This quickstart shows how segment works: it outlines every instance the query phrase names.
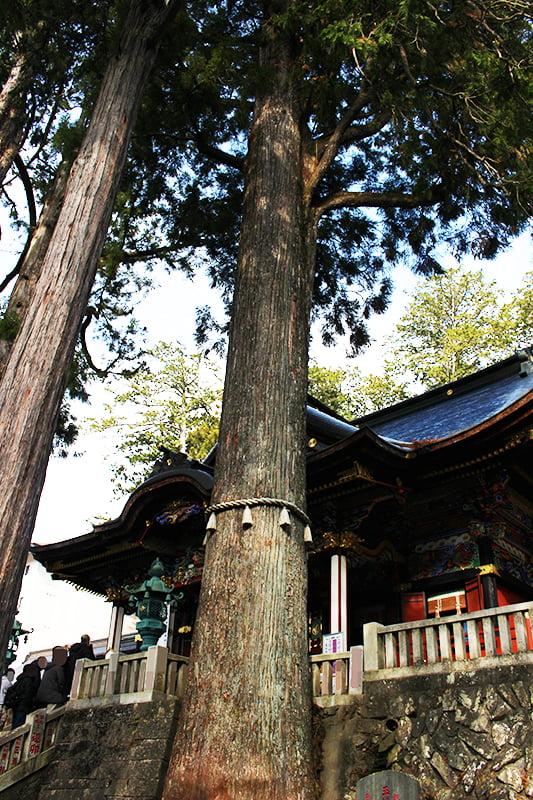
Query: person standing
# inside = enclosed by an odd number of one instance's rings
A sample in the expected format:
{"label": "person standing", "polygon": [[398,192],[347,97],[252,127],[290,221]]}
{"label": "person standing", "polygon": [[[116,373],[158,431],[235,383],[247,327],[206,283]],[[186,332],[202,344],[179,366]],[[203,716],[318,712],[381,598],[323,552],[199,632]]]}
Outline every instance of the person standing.
{"label": "person standing", "polygon": [[7,689],[4,699],[4,704],[7,708],[11,708],[13,712],[13,716],[12,729],[24,724],[27,714],[31,713],[35,708],[35,696],[40,683],[39,670],[34,664],[29,664],[24,667],[22,672],[17,678],[13,685]]}
{"label": "person standing", "polygon": [[73,644],[70,648],[65,668],[66,680],[66,687],[67,695],[70,694],[74,673],[76,660],[86,658],[91,660],[95,660],[95,656],[89,635],[85,634],[81,636],[80,642]]}
{"label": "person standing", "polygon": [[8,668],[5,675],[2,676],[0,687],[0,729],[1,731],[6,723],[7,711],[4,705],[4,699],[7,689],[13,684],[14,680],[15,672],[13,668]]}
{"label": "person standing", "polygon": [[4,706],[4,700],[5,694],[8,688],[13,684],[14,680],[15,673],[13,668],[8,668],[5,675],[2,676],[0,688],[0,706]]}
{"label": "person standing", "polygon": [[35,702],[37,707],[44,707],[49,704],[54,705],[63,705],[67,699],[65,665],[67,661],[67,652],[65,648],[60,646],[55,646],[52,652],[52,663],[45,668],[40,684],[35,697]]}

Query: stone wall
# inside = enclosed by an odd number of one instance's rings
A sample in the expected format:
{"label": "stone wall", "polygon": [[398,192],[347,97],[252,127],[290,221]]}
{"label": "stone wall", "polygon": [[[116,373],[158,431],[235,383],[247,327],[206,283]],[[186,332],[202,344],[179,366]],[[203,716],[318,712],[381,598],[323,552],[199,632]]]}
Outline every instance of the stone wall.
{"label": "stone wall", "polygon": [[[352,704],[314,710],[315,752],[322,790],[322,800],[355,800],[358,779],[385,769],[397,769],[417,779],[421,787],[420,800],[527,800],[533,797],[533,669],[524,664],[412,677],[365,681],[363,695],[354,697]],[[159,800],[173,740],[180,701],[162,694],[156,701],[126,705],[101,705],[87,709],[67,708],[61,722],[58,744],[49,754],[50,763],[2,792],[3,800]]]}
{"label": "stone wall", "polygon": [[321,740],[322,761],[319,765],[323,800],[355,800],[357,781],[363,776],[385,769],[398,769],[418,779],[421,785],[421,800],[525,800],[533,797],[533,677],[531,666],[521,665],[466,672],[453,672],[421,677],[365,682],[363,695],[351,705],[316,710],[316,729]]}
{"label": "stone wall", "polygon": [[162,694],[160,699],[147,703],[136,703],[129,705],[103,705],[88,709],[67,709],[62,719],[58,745],[53,749],[50,764],[2,793],[2,800],[108,800],[159,800],[174,736],[179,700]]}

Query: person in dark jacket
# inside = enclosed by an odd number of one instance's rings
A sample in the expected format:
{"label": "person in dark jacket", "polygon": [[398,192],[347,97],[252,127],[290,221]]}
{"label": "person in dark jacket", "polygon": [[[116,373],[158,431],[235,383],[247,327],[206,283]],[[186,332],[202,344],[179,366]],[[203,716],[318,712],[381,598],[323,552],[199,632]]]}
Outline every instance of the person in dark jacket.
{"label": "person in dark jacket", "polygon": [[81,638],[80,642],[72,645],[69,650],[67,662],[65,666],[67,694],[70,694],[75,668],[75,664],[78,659],[86,659],[95,660],[95,656],[89,635],[85,634]]}
{"label": "person in dark jacket", "polygon": [[35,697],[36,707],[44,707],[49,704],[56,705],[61,705],[65,703],[67,699],[66,676],[64,667],[67,661],[67,653],[66,649],[60,646],[55,646],[52,652],[52,663],[45,668],[40,684]]}
{"label": "person in dark jacket", "polygon": [[[15,682],[8,692],[6,692],[5,703],[6,707],[12,708],[13,714],[12,729],[24,724],[27,714],[31,713],[35,708],[35,697],[40,681],[38,668],[32,664],[25,665],[22,672],[17,678]],[[9,696],[12,693],[13,698],[12,705]]]}

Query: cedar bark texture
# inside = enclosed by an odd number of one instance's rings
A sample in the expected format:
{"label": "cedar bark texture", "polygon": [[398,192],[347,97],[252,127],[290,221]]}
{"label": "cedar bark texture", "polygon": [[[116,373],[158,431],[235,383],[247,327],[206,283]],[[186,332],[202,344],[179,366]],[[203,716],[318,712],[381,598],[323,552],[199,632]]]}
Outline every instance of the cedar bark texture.
{"label": "cedar bark texture", "polygon": [[124,25],[118,50],[108,65],[87,133],[69,177],[63,204],[24,323],[17,337],[0,383],[0,539],[0,658],[5,653],[43,484],[57,416],[82,317],[85,310],[107,228],[132,128],[144,86],[155,58],[159,35],[177,3],[163,0],[132,0]]}
{"label": "cedar bark texture", "polygon": [[[311,749],[311,696],[307,650],[306,599],[307,570],[302,523],[293,516],[290,532],[279,526],[280,508],[252,507],[253,526],[242,528],[242,509],[218,513],[217,527],[208,544],[185,701],[163,797],[168,800],[308,800],[316,795]],[[224,398],[213,502],[264,496],[289,500],[303,509],[305,500],[305,412],[308,339],[312,281],[306,242],[306,210],[303,195],[300,104],[291,75],[290,37],[269,30],[261,52],[266,78],[256,105],[249,142],[237,282],[234,296]]]}
{"label": "cedar bark texture", "polygon": [[[71,163],[61,163],[52,191],[45,201],[36,227],[32,235],[31,240],[22,261],[19,273],[5,309],[6,316],[12,314],[22,323],[30,306],[41,271],[44,258],[48,249],[59,215],[64,197]],[[0,339],[0,379],[14,341],[4,340]]]}
{"label": "cedar bark texture", "polygon": [[[26,94],[33,76],[33,68],[28,53],[24,52],[18,56],[0,93],[0,183],[2,183],[21,147],[27,134],[26,103]],[[31,48],[31,39],[27,46]]]}

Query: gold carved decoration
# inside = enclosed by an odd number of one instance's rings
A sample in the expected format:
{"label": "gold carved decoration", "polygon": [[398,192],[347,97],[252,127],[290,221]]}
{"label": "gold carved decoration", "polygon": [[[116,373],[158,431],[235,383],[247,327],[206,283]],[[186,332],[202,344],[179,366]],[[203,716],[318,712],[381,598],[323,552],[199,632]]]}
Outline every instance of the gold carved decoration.
{"label": "gold carved decoration", "polygon": [[106,602],[118,602],[124,598],[126,593],[122,588],[118,589],[116,588],[112,588],[108,587],[106,590]]}
{"label": "gold carved decoration", "polygon": [[364,539],[358,537],[355,533],[345,530],[347,531],[333,532],[324,532],[322,536],[324,543],[324,549],[335,549],[339,548],[346,549],[353,549],[358,544],[364,542]]}
{"label": "gold carved decoration", "polygon": [[482,565],[478,568],[479,570],[479,576],[490,575],[499,575],[501,570],[493,564],[486,564]]}

